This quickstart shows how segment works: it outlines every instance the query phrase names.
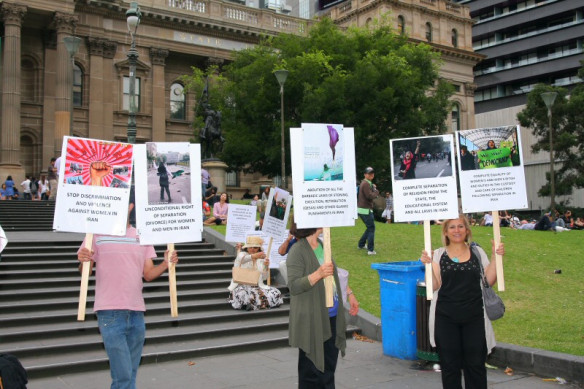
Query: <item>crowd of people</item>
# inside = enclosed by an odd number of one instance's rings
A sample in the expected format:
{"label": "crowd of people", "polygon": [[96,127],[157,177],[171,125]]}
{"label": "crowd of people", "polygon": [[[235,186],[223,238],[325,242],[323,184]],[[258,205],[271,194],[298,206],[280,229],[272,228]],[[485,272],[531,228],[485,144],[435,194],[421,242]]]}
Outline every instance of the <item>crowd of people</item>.
{"label": "crowd of people", "polygon": [[[560,232],[574,230],[584,230],[584,219],[580,217],[574,217],[571,210],[567,209],[563,214],[556,210],[553,212],[546,212],[537,219],[531,218],[527,219],[521,218],[517,215],[512,215],[507,210],[499,211],[499,223],[500,227],[507,227],[518,230],[532,230]],[[486,212],[478,221],[472,217],[470,220],[471,225],[476,225],[489,227],[493,225],[493,217],[492,212]]]}

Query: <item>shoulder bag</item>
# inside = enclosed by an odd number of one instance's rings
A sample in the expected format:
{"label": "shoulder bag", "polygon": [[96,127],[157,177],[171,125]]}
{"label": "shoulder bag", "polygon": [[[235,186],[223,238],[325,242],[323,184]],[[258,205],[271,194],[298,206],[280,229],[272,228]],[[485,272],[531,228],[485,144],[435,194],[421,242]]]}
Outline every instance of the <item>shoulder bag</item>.
{"label": "shoulder bag", "polygon": [[232,277],[234,282],[238,284],[247,285],[257,286],[260,275],[260,272],[256,269],[241,268],[241,266],[234,266],[232,269]]}
{"label": "shoulder bag", "polygon": [[[499,319],[504,316],[505,311],[505,307],[504,303],[501,298],[497,295],[490,285],[489,285],[485,275],[480,255],[476,255],[478,256],[481,275],[481,279],[483,286],[482,291],[485,310],[489,320],[494,321]],[[474,254],[478,254],[476,250]]]}

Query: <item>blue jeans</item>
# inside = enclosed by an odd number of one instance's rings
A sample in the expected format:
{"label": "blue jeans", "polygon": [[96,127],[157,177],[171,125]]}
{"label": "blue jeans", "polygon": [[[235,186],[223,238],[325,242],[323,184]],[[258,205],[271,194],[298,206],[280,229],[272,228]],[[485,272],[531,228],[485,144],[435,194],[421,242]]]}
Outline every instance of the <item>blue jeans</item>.
{"label": "blue jeans", "polygon": [[373,251],[374,249],[375,226],[374,221],[374,215],[371,210],[368,215],[360,214],[358,215],[364,223],[366,227],[365,231],[361,237],[358,243],[358,247],[364,247],[367,242],[367,247],[368,251]]}
{"label": "blue jeans", "polygon": [[109,360],[110,368],[110,372],[112,379],[111,389],[136,389],[136,377],[141,358],[145,337],[145,331],[144,312],[139,311],[119,310],[102,310],[97,312],[98,322],[99,328]]}

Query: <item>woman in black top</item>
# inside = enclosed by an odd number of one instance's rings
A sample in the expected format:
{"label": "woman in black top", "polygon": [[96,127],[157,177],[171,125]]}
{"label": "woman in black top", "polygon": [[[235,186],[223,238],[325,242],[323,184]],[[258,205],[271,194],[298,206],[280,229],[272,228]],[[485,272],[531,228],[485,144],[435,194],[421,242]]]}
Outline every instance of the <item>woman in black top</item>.
{"label": "woman in black top", "polygon": [[[434,325],[430,332],[437,348],[441,364],[443,389],[461,389],[461,369],[464,373],[465,389],[487,389],[487,380],[485,364],[488,350],[487,335],[492,335],[492,329],[489,324],[487,329],[482,297],[480,265],[484,267],[484,273],[490,286],[496,282],[495,260],[489,262],[484,251],[478,246],[470,245],[471,237],[470,226],[466,217],[444,221],[442,232],[444,247],[434,252],[434,260],[424,251],[420,260],[425,263],[432,263],[434,294],[434,312],[431,307],[430,326]],[[504,255],[504,247],[502,242],[495,251],[493,242],[492,254]]]}

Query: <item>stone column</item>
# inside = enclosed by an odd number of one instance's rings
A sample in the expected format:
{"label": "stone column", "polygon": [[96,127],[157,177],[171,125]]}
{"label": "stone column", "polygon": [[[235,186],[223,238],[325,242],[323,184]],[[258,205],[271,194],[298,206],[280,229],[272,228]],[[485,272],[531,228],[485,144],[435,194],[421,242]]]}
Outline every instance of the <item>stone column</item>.
{"label": "stone column", "polygon": [[[3,2],[0,9],[2,20],[4,24],[4,36],[2,61],[2,111],[0,145],[0,173],[4,180],[7,174],[20,176],[24,175],[21,167],[20,160],[21,96],[20,90],[21,82],[21,32],[22,20],[27,10],[25,6]],[[18,177],[13,177],[16,183]]]}
{"label": "stone column", "polygon": [[90,85],[89,94],[89,110],[88,114],[89,126],[88,137],[95,139],[105,139],[103,126],[104,116],[103,107],[104,95],[103,62],[103,53],[104,39],[89,37],[87,43],[89,54],[90,70],[91,68],[89,84]]}
{"label": "stone column", "polygon": [[57,50],[56,73],[55,108],[55,150],[57,154],[61,153],[63,137],[70,134],[70,117],[72,105],[71,96],[71,88],[72,81],[70,78],[70,58],[64,42],[65,37],[73,35],[78,21],[78,17],[72,14],[68,14],[57,11],[54,16],[53,23],[55,29],[57,33]]}
{"label": "stone column", "polygon": [[165,60],[169,54],[168,50],[156,48],[150,48],[150,54],[152,66],[152,79],[153,77],[152,88],[153,103],[152,112],[152,142],[159,142],[166,141],[166,105],[165,76]]}
{"label": "stone column", "polygon": [[57,60],[56,43],[56,35],[55,30],[47,29],[43,31],[44,57],[43,82],[43,96],[42,100],[43,106],[42,154],[42,172],[47,174],[47,169],[51,158],[56,157],[55,148],[55,98],[55,64]]}
{"label": "stone column", "polygon": [[114,66],[113,62],[117,49],[117,42],[107,40],[103,42],[103,125],[103,137],[100,139],[110,140],[114,141],[114,127],[113,122],[115,102],[117,102],[119,97],[120,92],[118,88],[118,80],[114,78]]}

